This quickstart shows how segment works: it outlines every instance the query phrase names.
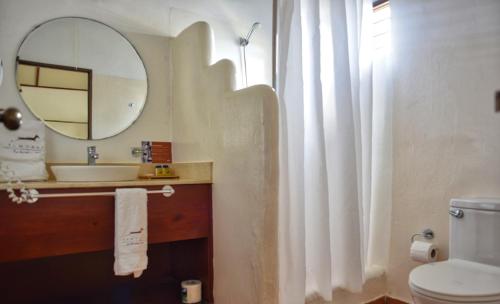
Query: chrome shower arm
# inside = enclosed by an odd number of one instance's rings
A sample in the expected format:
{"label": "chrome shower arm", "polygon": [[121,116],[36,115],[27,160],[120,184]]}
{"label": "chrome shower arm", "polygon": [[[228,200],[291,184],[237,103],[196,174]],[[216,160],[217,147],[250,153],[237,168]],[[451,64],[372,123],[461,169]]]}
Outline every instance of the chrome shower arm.
{"label": "chrome shower arm", "polygon": [[260,27],[261,24],[259,22],[255,22],[252,26],[250,30],[246,36],[244,37],[240,37],[240,46],[246,47],[249,44],[251,36],[252,36],[256,29]]}

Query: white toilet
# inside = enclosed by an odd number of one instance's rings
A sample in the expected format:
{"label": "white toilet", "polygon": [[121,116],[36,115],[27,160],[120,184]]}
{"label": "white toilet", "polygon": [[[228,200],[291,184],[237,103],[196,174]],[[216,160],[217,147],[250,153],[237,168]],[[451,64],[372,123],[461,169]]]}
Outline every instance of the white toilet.
{"label": "white toilet", "polygon": [[427,264],[419,266],[412,270],[409,277],[409,284],[415,304],[475,303],[500,304],[500,199],[452,199],[450,203],[450,258],[446,261]]}

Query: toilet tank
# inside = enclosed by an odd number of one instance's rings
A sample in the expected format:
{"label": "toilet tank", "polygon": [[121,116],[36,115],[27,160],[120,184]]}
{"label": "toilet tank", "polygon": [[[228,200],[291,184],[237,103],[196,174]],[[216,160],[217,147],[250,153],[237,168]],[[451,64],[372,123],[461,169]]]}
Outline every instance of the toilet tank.
{"label": "toilet tank", "polygon": [[500,199],[452,199],[450,202],[450,258],[455,258],[477,262],[491,265],[500,266]]}

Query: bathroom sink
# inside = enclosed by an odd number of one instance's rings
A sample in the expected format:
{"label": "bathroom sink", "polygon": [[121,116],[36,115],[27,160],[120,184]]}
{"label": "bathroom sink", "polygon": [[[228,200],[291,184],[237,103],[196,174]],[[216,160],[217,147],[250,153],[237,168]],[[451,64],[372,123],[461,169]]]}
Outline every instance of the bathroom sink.
{"label": "bathroom sink", "polygon": [[122,181],[137,180],[140,166],[126,165],[97,165],[93,166],[81,165],[55,165],[51,167],[57,181],[68,182],[90,182],[113,181]]}

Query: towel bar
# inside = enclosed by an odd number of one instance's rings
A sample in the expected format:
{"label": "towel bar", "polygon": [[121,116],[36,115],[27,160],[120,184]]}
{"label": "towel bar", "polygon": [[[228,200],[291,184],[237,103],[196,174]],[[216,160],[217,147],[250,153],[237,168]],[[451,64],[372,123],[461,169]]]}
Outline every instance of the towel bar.
{"label": "towel bar", "polygon": [[[28,203],[33,203],[37,202],[41,198],[51,198],[74,197],[78,197],[99,196],[114,196],[116,192],[99,192],[77,193],[61,193],[41,194],[35,189],[28,189],[29,194]],[[163,194],[166,198],[171,196],[176,192],[170,185],[166,185],[160,190],[148,190],[146,194]]]}

